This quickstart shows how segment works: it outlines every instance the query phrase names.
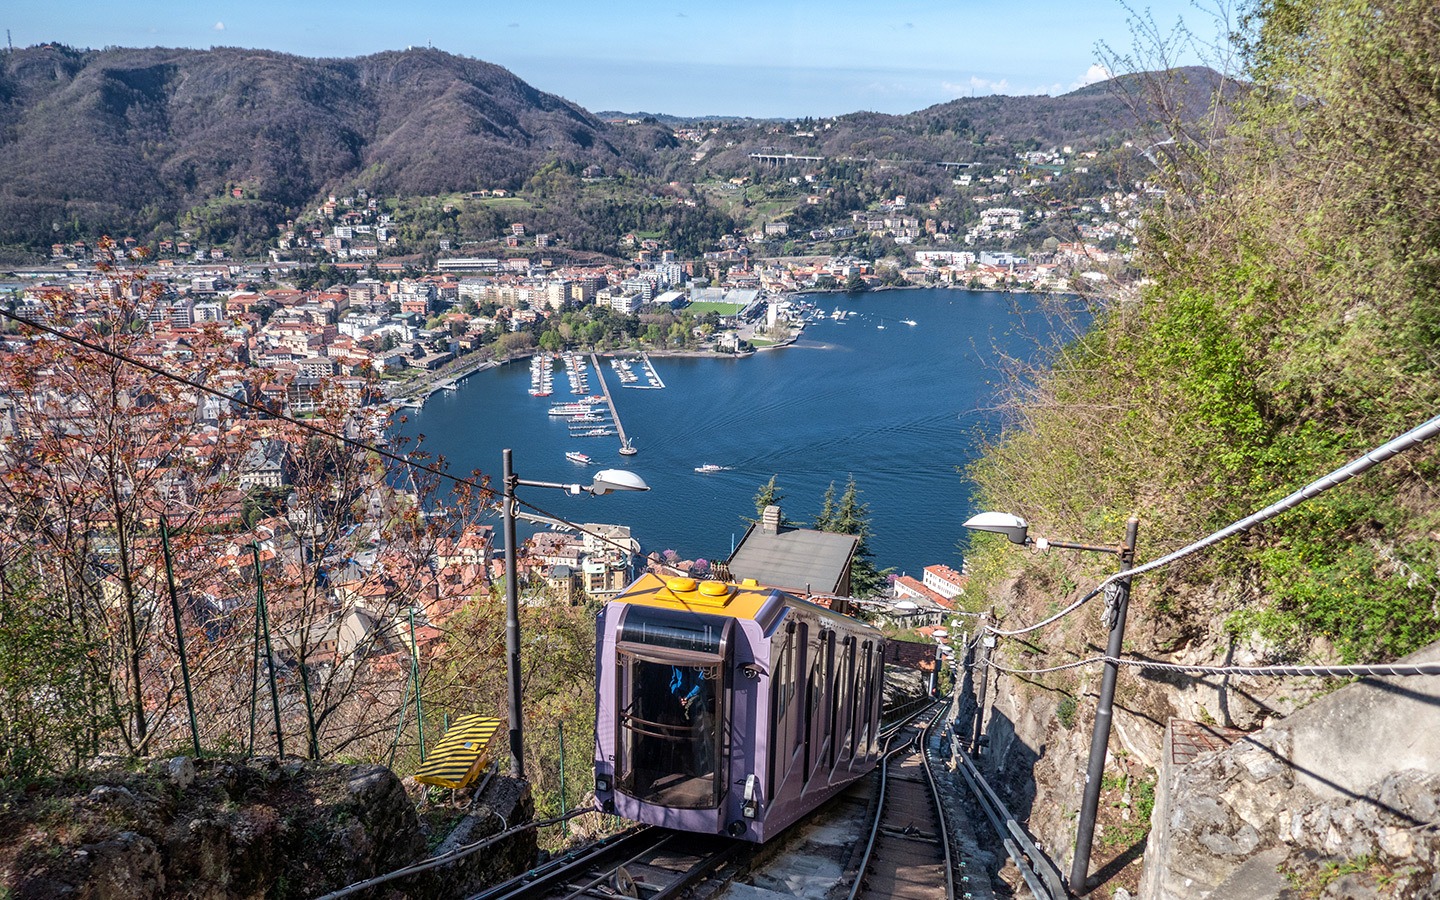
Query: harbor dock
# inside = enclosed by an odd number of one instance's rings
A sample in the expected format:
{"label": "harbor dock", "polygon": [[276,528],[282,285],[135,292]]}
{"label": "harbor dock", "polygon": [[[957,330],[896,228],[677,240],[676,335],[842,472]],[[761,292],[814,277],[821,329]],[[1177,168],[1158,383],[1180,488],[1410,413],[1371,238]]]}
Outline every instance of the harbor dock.
{"label": "harbor dock", "polygon": [[605,400],[608,405],[615,430],[619,437],[622,452],[628,451],[633,454],[634,450],[627,437],[622,424],[611,393],[608,386],[608,382],[599,363],[597,355],[592,352],[591,357],[602,391]]}

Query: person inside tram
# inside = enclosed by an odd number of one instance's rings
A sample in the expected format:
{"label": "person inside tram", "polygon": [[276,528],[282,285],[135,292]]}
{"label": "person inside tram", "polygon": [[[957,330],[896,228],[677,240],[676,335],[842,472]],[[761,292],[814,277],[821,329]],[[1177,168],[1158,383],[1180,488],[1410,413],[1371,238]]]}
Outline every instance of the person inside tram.
{"label": "person inside tram", "polygon": [[686,723],[692,751],[692,775],[703,776],[712,773],[711,746],[713,734],[710,700],[714,687],[706,685],[707,671],[703,666],[681,667],[677,666],[672,669],[670,688],[672,694],[679,702]]}

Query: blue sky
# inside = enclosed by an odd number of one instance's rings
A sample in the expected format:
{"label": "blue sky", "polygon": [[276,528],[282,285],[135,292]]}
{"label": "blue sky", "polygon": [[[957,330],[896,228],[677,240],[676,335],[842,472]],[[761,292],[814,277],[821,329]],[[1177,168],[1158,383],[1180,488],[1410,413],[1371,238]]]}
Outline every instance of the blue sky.
{"label": "blue sky", "polygon": [[[78,47],[148,46],[265,48],[307,56],[348,57],[410,46],[428,46],[502,65],[536,87],[565,97],[589,109],[686,115],[825,116],[865,109],[899,114],[968,95],[1062,93],[1104,76],[1096,46],[1102,41],[1123,54],[1132,47],[1127,10],[1116,0],[887,0],[816,2],[809,0],[733,0],[663,4],[633,0],[546,0],[530,3],[457,2],[453,0],[353,0],[344,3],[268,0],[184,4],[168,0],[62,3],[14,3],[1,19],[17,47],[55,40]],[[1214,24],[1186,0],[1158,0],[1136,6],[1167,32],[1181,17],[1196,32],[1214,33]],[[1186,50],[1178,62],[1199,61]]]}

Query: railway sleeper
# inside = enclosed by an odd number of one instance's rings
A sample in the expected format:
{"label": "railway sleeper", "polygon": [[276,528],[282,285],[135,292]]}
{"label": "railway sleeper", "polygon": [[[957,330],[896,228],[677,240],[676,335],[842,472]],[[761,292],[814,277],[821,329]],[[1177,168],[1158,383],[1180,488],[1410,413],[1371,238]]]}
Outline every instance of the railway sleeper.
{"label": "railway sleeper", "polygon": [[905,840],[923,843],[927,843],[937,846],[941,845],[938,833],[921,831],[911,826],[903,828],[895,828],[882,825],[880,829],[881,833],[887,836]]}

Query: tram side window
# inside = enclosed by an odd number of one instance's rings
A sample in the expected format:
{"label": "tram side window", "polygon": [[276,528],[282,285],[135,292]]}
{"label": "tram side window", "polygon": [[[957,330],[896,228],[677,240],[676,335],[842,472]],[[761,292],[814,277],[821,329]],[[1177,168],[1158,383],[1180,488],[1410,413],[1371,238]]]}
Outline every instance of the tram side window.
{"label": "tram side window", "polygon": [[835,769],[835,755],[840,738],[838,727],[840,723],[840,685],[837,680],[840,670],[835,659],[835,631],[825,635],[825,720],[825,752],[828,768]]}
{"label": "tram side window", "polygon": [[848,637],[840,644],[840,651],[834,670],[832,694],[831,744],[830,759],[832,767],[846,755],[845,736],[848,729],[849,698],[853,681],[853,657],[851,651],[854,638]]}
{"label": "tram side window", "polygon": [[872,666],[872,643],[866,640],[861,646],[856,673],[857,679],[853,701],[856,712],[852,721],[852,743],[856,757],[866,753],[866,748],[862,745],[862,741],[867,741],[869,732],[867,726],[874,682],[871,676]]}
{"label": "tram side window", "polygon": [[845,676],[846,690],[845,702],[846,716],[844,724],[847,755],[853,759],[858,749],[856,742],[858,716],[858,705],[864,675],[863,669],[859,668],[859,651],[857,640],[852,636],[847,641]]}
{"label": "tram side window", "polygon": [[883,650],[883,644],[882,649],[877,655],[872,677],[876,686],[874,694],[871,717],[877,724],[871,735],[871,753],[879,752],[879,730],[878,725],[880,721],[883,707],[883,686],[885,682]]}
{"label": "tram side window", "polygon": [[804,733],[804,776],[807,783],[813,774],[812,767],[818,760],[815,754],[815,744],[823,734],[823,718],[824,683],[823,654],[815,653],[808,680],[805,724]]}
{"label": "tram side window", "polygon": [[781,774],[787,774],[790,761],[793,756],[794,743],[792,738],[794,698],[796,693],[796,638],[794,629],[789,629],[786,635],[783,647],[772,661],[773,695],[768,778],[769,784],[768,795],[774,797],[776,791],[777,767],[783,767]]}

